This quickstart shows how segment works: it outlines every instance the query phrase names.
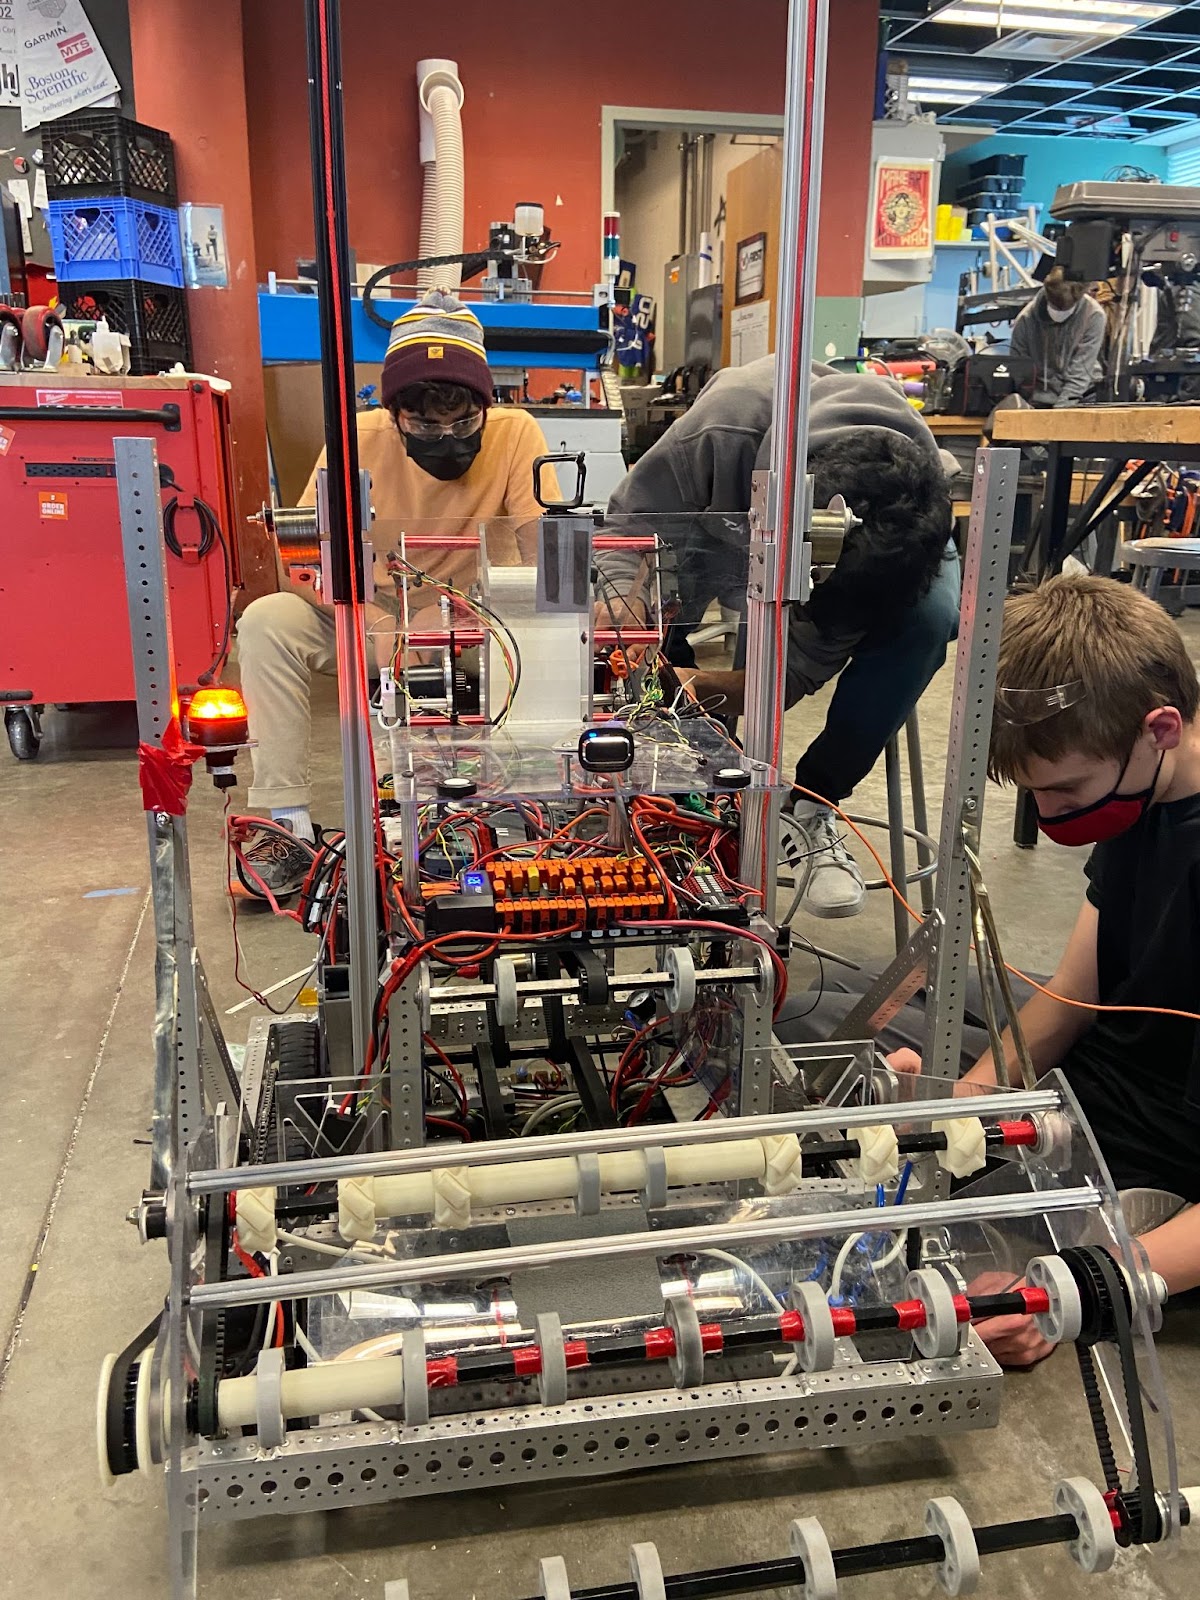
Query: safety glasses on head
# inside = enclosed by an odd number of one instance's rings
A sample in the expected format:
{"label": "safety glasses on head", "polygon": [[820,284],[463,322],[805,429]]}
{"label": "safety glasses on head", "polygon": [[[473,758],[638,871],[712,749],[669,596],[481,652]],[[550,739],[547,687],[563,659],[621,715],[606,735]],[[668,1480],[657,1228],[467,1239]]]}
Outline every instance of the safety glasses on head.
{"label": "safety glasses on head", "polygon": [[1046,720],[1064,710],[1079,703],[1086,698],[1087,692],[1083,680],[1073,680],[1066,683],[1042,689],[1015,689],[998,686],[996,690],[994,715],[997,721],[1012,726],[1028,726]]}

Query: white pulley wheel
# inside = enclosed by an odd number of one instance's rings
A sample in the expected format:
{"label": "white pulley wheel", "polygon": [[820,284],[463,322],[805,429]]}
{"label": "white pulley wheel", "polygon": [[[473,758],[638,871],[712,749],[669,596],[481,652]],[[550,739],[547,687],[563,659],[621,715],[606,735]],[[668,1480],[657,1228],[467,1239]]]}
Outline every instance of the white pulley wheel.
{"label": "white pulley wheel", "polygon": [[539,1564],[539,1571],[541,1600],[571,1600],[571,1590],[565,1561],[560,1557],[542,1558]]}
{"label": "white pulley wheel", "polygon": [[656,1546],[649,1542],[632,1545],[630,1549],[630,1569],[640,1600],[667,1600],[664,1575]]}
{"label": "white pulley wheel", "polygon": [[518,1025],[520,1010],[520,1003],[517,985],[517,970],[515,958],[508,956],[500,956],[495,959],[493,967],[493,978],[496,994],[496,1005],[497,1019],[501,1027],[512,1028]]}
{"label": "white pulley wheel", "polygon": [[144,1475],[152,1478],[157,1476],[156,1464],[152,1447],[151,1426],[151,1377],[153,1350],[152,1345],[138,1358],[135,1403],[135,1436],[139,1471]]}
{"label": "white pulley wheel", "polygon": [[817,1283],[804,1281],[791,1286],[790,1296],[793,1307],[800,1312],[803,1325],[803,1337],[795,1347],[799,1365],[804,1372],[825,1371],[833,1367],[836,1341],[831,1311],[824,1291]]}
{"label": "white pulley wheel", "polygon": [[563,1334],[559,1316],[554,1312],[537,1313],[535,1324],[541,1364],[538,1379],[540,1401],[543,1406],[558,1406],[566,1403],[568,1383]]}
{"label": "white pulley wheel", "polygon": [[663,965],[670,979],[663,992],[664,1004],[671,1015],[678,1015],[694,1009],[696,998],[696,981],[695,964],[690,950],[686,945],[668,947]]}
{"label": "white pulley wheel", "polygon": [[1102,1573],[1109,1570],[1115,1560],[1117,1545],[1109,1509],[1100,1490],[1088,1479],[1080,1477],[1061,1481],[1055,1488],[1054,1503],[1056,1512],[1073,1516],[1078,1528],[1078,1537],[1067,1545],[1069,1553],[1078,1566],[1087,1574]]}
{"label": "white pulley wheel", "polygon": [[403,1416],[406,1426],[425,1425],[429,1420],[429,1393],[424,1328],[418,1324],[403,1332],[401,1348],[401,1372],[403,1388]]}
{"label": "white pulley wheel", "polygon": [[1025,1276],[1029,1285],[1047,1292],[1050,1308],[1044,1313],[1035,1313],[1033,1320],[1042,1337],[1053,1344],[1076,1341],[1082,1328],[1082,1307],[1078,1284],[1068,1266],[1058,1255],[1037,1257],[1028,1263]]}
{"label": "white pulley wheel", "polygon": [[980,1574],[980,1560],[974,1531],[969,1518],[960,1503],[951,1497],[939,1497],[926,1502],[925,1525],[927,1532],[939,1538],[943,1545],[944,1557],[935,1570],[938,1581],[945,1592],[952,1596],[972,1593],[978,1585]]}
{"label": "white pulley wheel", "polygon": [[704,1377],[704,1349],[698,1314],[693,1301],[688,1294],[673,1294],[665,1298],[665,1320],[674,1337],[675,1352],[668,1363],[677,1389],[682,1390],[702,1385]]}
{"label": "white pulley wheel", "polygon": [[789,1538],[792,1552],[802,1560],[804,1567],[804,1582],[790,1590],[795,1600],[837,1600],[838,1582],[831,1548],[819,1519],[809,1517],[791,1521]]}
{"label": "white pulley wheel", "polygon": [[952,1291],[940,1273],[932,1269],[919,1269],[909,1273],[906,1280],[906,1294],[921,1302],[925,1310],[926,1322],[924,1327],[913,1329],[913,1340],[919,1354],[927,1358],[948,1357],[957,1354],[959,1342],[959,1325]]}
{"label": "white pulley wheel", "polygon": [[109,1463],[107,1435],[107,1416],[109,1392],[118,1354],[110,1352],[103,1358],[98,1387],[96,1417],[97,1462],[102,1487],[107,1490],[115,1484],[116,1480]]}

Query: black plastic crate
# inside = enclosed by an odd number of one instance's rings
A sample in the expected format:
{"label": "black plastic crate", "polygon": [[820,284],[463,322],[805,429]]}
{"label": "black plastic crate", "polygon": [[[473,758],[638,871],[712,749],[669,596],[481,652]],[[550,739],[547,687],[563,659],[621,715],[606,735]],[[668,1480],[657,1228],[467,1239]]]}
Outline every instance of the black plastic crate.
{"label": "black plastic crate", "polygon": [[153,375],[180,362],[190,371],[192,364],[185,291],[134,279],[59,284],[60,310],[68,320],[97,320],[104,317],[112,331],[129,335],[132,375]]}
{"label": "black plastic crate", "polygon": [[993,176],[1024,176],[1025,155],[1003,155],[995,154],[970,164],[968,171],[971,180],[976,181]]}
{"label": "black plastic crate", "polygon": [[173,208],[178,203],[172,140],[167,133],[124,117],[116,109],[108,108],[74,113],[43,126],[41,133],[48,198],[52,200],[116,196]]}
{"label": "black plastic crate", "polygon": [[1003,177],[994,175],[986,179],[974,180],[970,183],[959,185],[956,191],[956,199],[959,204],[974,204],[987,203],[988,197],[994,196],[1009,197],[1018,203],[1024,187],[1024,179],[1020,177]]}

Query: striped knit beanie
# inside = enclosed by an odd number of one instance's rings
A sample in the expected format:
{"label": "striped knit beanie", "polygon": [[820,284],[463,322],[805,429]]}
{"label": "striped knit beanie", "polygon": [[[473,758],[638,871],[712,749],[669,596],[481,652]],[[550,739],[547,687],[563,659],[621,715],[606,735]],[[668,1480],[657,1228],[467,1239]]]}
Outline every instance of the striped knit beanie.
{"label": "striped knit beanie", "polygon": [[411,385],[436,381],[463,385],[476,393],[484,409],[490,405],[494,383],[485,356],[482,326],[477,317],[450,292],[434,289],[393,323],[382,371],[381,396],[384,405],[390,407],[398,394]]}

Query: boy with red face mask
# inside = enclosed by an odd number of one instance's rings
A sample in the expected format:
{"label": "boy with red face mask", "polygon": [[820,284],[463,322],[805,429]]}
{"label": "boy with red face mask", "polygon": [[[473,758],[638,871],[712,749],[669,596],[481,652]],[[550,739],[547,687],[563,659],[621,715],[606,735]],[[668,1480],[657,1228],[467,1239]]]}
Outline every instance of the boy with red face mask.
{"label": "boy with red face mask", "polygon": [[[989,770],[995,780],[1022,784],[1032,792],[1043,832],[1063,845],[1090,846],[1087,894],[1048,989],[1078,1004],[1064,1004],[1034,990],[1020,1011],[1021,1025],[1038,1074],[1061,1068],[1077,1096],[1118,1189],[1153,1188],[1195,1204],[1200,1198],[1200,959],[1200,688],[1182,638],[1163,610],[1141,593],[1107,578],[1057,577],[1005,603]],[[1151,1263],[1174,1295],[1200,1285],[1200,1211],[1197,1206],[1142,1237]],[[1027,1318],[1004,1318],[981,1328],[995,1354],[1009,1365],[1029,1364],[1050,1352]],[[826,1036],[844,995],[826,995],[805,1025],[789,1026],[785,1009],[777,1029],[784,1040]],[[910,1005],[880,1036],[885,1048],[923,1033],[923,1017]],[[990,1049],[967,1070],[959,1086],[964,1094],[996,1080]],[[904,1047],[888,1057],[896,1070],[920,1071],[920,1057]],[[1020,1078],[1009,1030],[1003,1034],[1011,1082]]]}

